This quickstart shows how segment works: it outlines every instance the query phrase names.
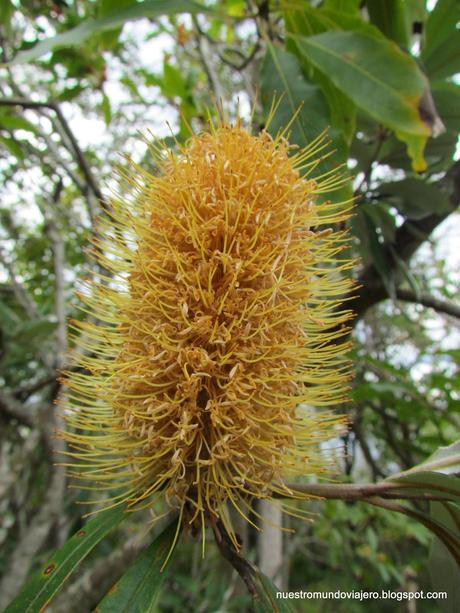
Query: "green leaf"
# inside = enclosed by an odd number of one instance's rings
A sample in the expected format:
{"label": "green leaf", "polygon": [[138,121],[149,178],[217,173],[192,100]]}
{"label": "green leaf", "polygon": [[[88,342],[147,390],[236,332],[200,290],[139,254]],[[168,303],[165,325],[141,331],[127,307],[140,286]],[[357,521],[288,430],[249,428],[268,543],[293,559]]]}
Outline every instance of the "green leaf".
{"label": "green leaf", "polygon": [[14,12],[14,6],[11,0],[3,0],[0,4],[0,24],[4,26],[7,29],[9,29],[12,16]]}
{"label": "green leaf", "polygon": [[211,13],[211,9],[191,0],[146,0],[141,3],[137,3],[125,9],[112,12],[106,16],[95,19],[87,19],[74,28],[50,38],[41,41],[30,49],[19,52],[12,60],[11,64],[23,63],[33,61],[56,48],[76,45],[80,45],[91,36],[123,26],[125,22],[139,19],[145,17],[151,18],[163,15],[173,15],[177,13]]}
{"label": "green leaf", "polygon": [[405,492],[410,492],[413,494],[430,494],[450,500],[460,497],[460,479],[454,476],[446,475],[441,473],[410,469],[410,470],[392,476],[385,480],[402,486],[396,491]]}
{"label": "green leaf", "polygon": [[373,203],[364,203],[359,206],[360,210],[363,207],[371,218],[378,229],[385,242],[393,242],[396,234],[396,223],[395,216],[390,211],[391,206],[390,204],[380,201]]}
{"label": "green leaf", "polygon": [[382,183],[379,187],[379,192],[387,201],[391,201],[403,215],[410,219],[421,219],[433,213],[442,213],[448,211],[450,206],[448,195],[442,191],[435,185],[427,182],[421,179],[413,178],[407,178],[400,181],[386,183]]}
{"label": "green leaf", "polygon": [[59,549],[53,555],[43,567],[26,584],[15,599],[9,604],[3,613],[36,613],[43,610],[85,557],[91,552],[96,545],[126,517],[123,508],[116,508],[98,513],[95,518],[88,522]]}
{"label": "green leaf", "polygon": [[227,13],[229,16],[238,17],[244,16],[245,12],[245,8],[246,8],[244,0],[226,0],[225,4],[226,4]]}
{"label": "green leaf", "polygon": [[0,129],[3,128],[11,130],[20,129],[31,132],[36,133],[37,129],[34,125],[24,118],[9,114],[0,114]]}
{"label": "green leaf", "polygon": [[112,117],[112,112],[111,107],[110,100],[104,91],[102,94],[101,108],[104,116],[104,120],[107,126],[110,124]]}
{"label": "green leaf", "polygon": [[437,4],[427,20],[425,30],[425,42],[421,56],[430,79],[439,79],[460,72],[460,31],[457,26],[460,19],[460,3],[456,0],[438,0]]}
{"label": "green leaf", "polygon": [[25,159],[25,154],[20,145],[17,141],[12,138],[5,136],[0,136],[0,141],[6,148],[11,154],[21,161]]}
{"label": "green leaf", "polygon": [[407,8],[407,0],[366,0],[366,5],[371,22],[376,25],[383,34],[388,38],[403,46],[407,47],[410,42],[410,23]]}
{"label": "green leaf", "polygon": [[21,341],[31,345],[41,343],[55,331],[58,324],[56,321],[52,321],[45,319],[41,319],[29,321],[22,322],[15,330],[15,337],[17,341]]}
{"label": "green leaf", "polygon": [[[273,101],[273,96],[283,94],[277,112],[270,125],[270,131],[274,134],[281,128],[287,125],[295,113],[299,111],[291,127],[290,142],[304,147],[331,125],[327,104],[321,89],[316,85],[306,80],[301,66],[296,56],[269,44],[262,68],[261,75],[261,98],[266,115]],[[338,130],[330,129],[329,136],[332,140],[331,149],[334,153],[321,161],[315,169],[314,175],[319,175],[329,171],[346,162],[348,149],[342,135]],[[338,200],[347,200],[352,194],[350,181],[346,186],[334,192],[334,198]]]}
{"label": "green leaf", "polygon": [[438,537],[446,547],[451,554],[460,569],[460,507],[450,502],[443,502],[441,503],[448,512],[450,517],[454,519],[454,525],[452,530],[451,526],[451,522],[446,523],[443,517],[430,515],[422,511],[406,508],[404,512],[407,515],[418,521],[426,527]]}
{"label": "green leaf", "polygon": [[373,37],[385,39],[378,28],[361,18],[359,12],[340,7],[340,3],[335,2],[329,3],[324,7],[318,8],[306,3],[302,0],[295,2],[292,0],[285,0],[282,5],[286,11],[285,16],[289,22],[288,31],[306,36],[310,36],[330,31],[346,31],[363,32]]}
{"label": "green leaf", "polygon": [[422,471],[433,471],[445,474],[446,475],[460,473],[460,440],[448,446],[443,446],[438,449],[426,460],[422,463],[404,472],[403,474],[407,474]]}
{"label": "green leaf", "polygon": [[[439,600],[439,604],[443,613],[455,613],[460,610],[460,583],[458,579],[458,569],[455,563],[442,541],[435,537],[430,554],[430,563],[429,565],[433,588],[437,591],[447,591],[448,595],[448,600]],[[452,509],[439,502],[433,502],[430,506],[430,513],[433,519],[444,524],[453,531],[460,530],[451,513]]]}
{"label": "green leaf", "polygon": [[[126,8],[136,3],[132,0],[99,0],[97,13],[99,18],[103,18],[115,12]],[[117,43],[122,27],[100,33],[100,38],[101,42],[105,48],[110,49],[114,47]]]}
{"label": "green leaf", "polygon": [[447,129],[457,134],[460,132],[460,84],[445,81],[434,84],[432,88],[432,93],[435,104],[441,118]]}
{"label": "green leaf", "polygon": [[123,576],[112,587],[96,608],[96,613],[147,613],[153,610],[154,603],[167,574],[162,568],[171,548],[174,544],[175,536],[178,528],[177,521],[173,521],[153,542],[139,557]]}
{"label": "green leaf", "polygon": [[270,579],[260,572],[257,572],[255,580],[257,595],[253,601],[254,609],[255,613],[271,613],[275,612],[280,613],[294,613],[294,609],[289,600],[277,597],[277,592],[280,591],[273,583]]}
{"label": "green leaf", "polygon": [[362,0],[325,0],[324,4],[326,9],[331,9],[345,12],[358,13],[361,1]]}
{"label": "green leaf", "polygon": [[310,37],[295,37],[298,47],[309,61],[330,78],[335,85],[360,107],[381,123],[393,129],[421,136],[429,136],[431,132],[430,128],[421,117],[419,106],[424,91],[428,85],[426,79],[410,56],[402,52],[395,43],[387,40],[375,38],[363,33],[332,31]]}
{"label": "green leaf", "polygon": [[165,59],[163,66],[163,78],[160,82],[160,86],[163,94],[168,97],[174,98],[173,97],[177,96],[183,99],[187,97],[188,93],[188,89],[186,81],[181,71]]}
{"label": "green leaf", "polygon": [[372,259],[372,263],[379,274],[387,291],[390,296],[394,296],[394,273],[385,250],[383,242],[380,240],[376,225],[372,216],[369,212],[366,207],[358,208],[358,215],[362,222],[362,226],[354,225],[355,231],[360,241],[364,242],[365,249],[366,247]]}
{"label": "green leaf", "polygon": [[414,172],[424,172],[427,168],[427,163],[424,154],[425,149],[428,138],[424,136],[420,136],[411,134],[398,130],[396,133],[397,138],[406,144],[408,154],[411,159],[411,167]]}
{"label": "green leaf", "polygon": [[[285,21],[287,30],[297,35],[306,36],[311,36],[332,30],[336,31],[347,30],[368,33],[371,37],[384,38],[379,30],[375,27],[362,19],[359,14],[352,10],[342,10],[340,2],[331,2],[324,8],[318,8],[304,2],[295,2],[289,1],[284,4],[285,9]],[[308,59],[298,48],[294,40],[288,38],[286,46],[288,50],[296,54],[302,62],[303,67],[313,82],[320,86],[326,98],[330,108],[331,114],[330,122],[333,127],[341,130],[347,143],[351,144],[355,131],[355,124],[356,106],[347,96],[334,85],[328,76],[316,69]]]}
{"label": "green leaf", "polygon": [[[453,156],[456,150],[458,138],[456,133],[450,132],[442,134],[436,138],[429,139],[424,151],[424,156],[430,169],[435,165],[440,169],[446,169],[453,164]],[[379,160],[382,164],[386,164],[394,168],[400,168],[407,170],[411,170],[411,164],[405,147],[394,137],[390,137],[384,144],[379,156]]]}

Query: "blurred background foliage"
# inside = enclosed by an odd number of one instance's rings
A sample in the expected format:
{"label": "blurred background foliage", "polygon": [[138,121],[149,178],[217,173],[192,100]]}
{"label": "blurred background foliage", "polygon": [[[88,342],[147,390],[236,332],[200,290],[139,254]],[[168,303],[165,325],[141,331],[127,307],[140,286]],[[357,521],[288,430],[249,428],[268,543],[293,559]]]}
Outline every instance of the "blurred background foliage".
{"label": "blurred background foliage", "polygon": [[[190,128],[203,129],[219,100],[230,119],[239,110],[256,131],[264,127],[274,95],[282,96],[270,130],[276,131],[296,113],[289,140],[301,147],[328,129],[331,155],[321,160],[314,172],[323,175],[341,164],[345,179],[340,190],[322,196],[342,201],[355,194],[357,204],[350,228],[353,254],[361,258],[355,273],[362,288],[349,303],[358,314],[354,323],[356,377],[349,406],[350,430],[343,438],[346,454],[337,471],[340,480],[359,482],[377,481],[422,462],[440,446],[458,439],[460,396],[459,343],[459,236],[460,168],[456,155],[460,122],[460,4],[455,0],[232,0],[192,2],[175,0],[1,0],[0,5],[0,173],[3,187],[0,208],[0,396],[1,448],[0,491],[1,595],[5,605],[48,554],[80,526],[87,494],[66,487],[64,471],[54,463],[60,444],[52,437],[57,419],[52,405],[62,392],[56,377],[72,339],[67,329],[68,318],[83,318],[74,291],[91,270],[86,243],[115,186],[124,191],[114,170],[132,158],[149,168],[152,162],[141,136],[149,131],[170,145],[187,140]],[[287,521],[296,531],[271,550],[282,568],[265,570],[287,589],[432,589],[428,560],[433,535],[412,519],[358,503],[331,501],[313,503],[314,522]],[[158,611],[238,611],[250,605],[238,576],[210,544],[204,561],[197,545],[190,539],[182,547],[160,597]],[[145,545],[138,537],[144,518],[132,518],[97,547],[47,610],[83,613],[92,609]],[[351,601],[312,601],[295,603],[302,611],[361,611],[365,605]],[[372,611],[442,611],[442,603],[418,600],[416,609],[388,601],[373,601]],[[267,568],[256,534],[248,531],[245,548],[250,559]],[[436,568],[451,568],[446,551],[436,557]]]}

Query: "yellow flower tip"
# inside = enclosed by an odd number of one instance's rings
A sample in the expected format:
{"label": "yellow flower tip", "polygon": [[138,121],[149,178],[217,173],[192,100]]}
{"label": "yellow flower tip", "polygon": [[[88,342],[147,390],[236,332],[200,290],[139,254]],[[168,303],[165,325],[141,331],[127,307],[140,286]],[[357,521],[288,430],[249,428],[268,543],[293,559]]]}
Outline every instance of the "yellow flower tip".
{"label": "yellow flower tip", "polygon": [[[266,131],[254,137],[238,121],[234,126],[220,121],[206,132],[195,135],[175,154],[159,143],[150,145],[159,171],[155,176],[134,164],[128,177],[134,197],[113,199],[110,223],[102,219],[96,257],[105,273],[98,274],[90,290],[79,294],[86,311],[99,319],[98,323],[79,322],[77,369],[67,373],[68,399],[66,414],[71,476],[89,481],[88,489],[119,491],[107,500],[109,505],[126,504],[135,509],[148,507],[161,495],[171,507],[179,509],[183,524],[196,532],[220,520],[233,535],[225,508],[234,508],[249,521],[250,499],[291,495],[285,480],[300,475],[321,474],[329,468],[320,444],[341,432],[347,420],[313,408],[344,402],[351,369],[343,355],[350,345],[344,338],[352,312],[339,309],[341,298],[353,285],[346,274],[352,262],[335,259],[347,237],[324,226],[343,221],[349,216],[350,204],[316,203],[324,184],[302,173],[324,146],[322,137],[296,153],[281,134],[273,139]],[[324,180],[329,190],[337,179],[328,175]]]}

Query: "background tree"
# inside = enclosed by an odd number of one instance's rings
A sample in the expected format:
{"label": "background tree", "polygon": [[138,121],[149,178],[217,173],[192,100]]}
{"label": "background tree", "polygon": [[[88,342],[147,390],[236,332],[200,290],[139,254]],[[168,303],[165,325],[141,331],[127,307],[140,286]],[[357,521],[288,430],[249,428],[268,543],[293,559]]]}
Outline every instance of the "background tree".
{"label": "background tree", "polygon": [[[195,130],[205,128],[210,100],[220,101],[230,117],[254,107],[254,129],[263,128],[274,94],[282,96],[271,130],[275,131],[297,113],[291,128],[290,142],[303,146],[328,128],[333,154],[322,159],[315,172],[324,175],[341,163],[347,178],[340,191],[322,195],[341,201],[356,194],[356,213],[350,225],[354,254],[362,258],[356,272],[361,288],[353,300],[356,377],[350,404],[342,408],[350,414],[350,430],[342,439],[347,453],[337,472],[341,483],[375,483],[421,463],[437,450],[458,440],[459,381],[457,209],[460,199],[460,166],[455,156],[460,122],[459,4],[454,0],[331,0],[227,1],[215,2],[104,0],[3,0],[0,9],[1,80],[0,119],[0,171],[4,184],[0,219],[2,244],[0,254],[1,464],[0,541],[2,545],[0,598],[5,606],[26,581],[71,534],[82,529],[87,493],[67,488],[64,469],[54,463],[62,444],[52,436],[57,419],[53,404],[63,393],[56,376],[73,341],[67,330],[68,318],[82,318],[73,291],[91,270],[84,248],[117,183],[113,168],[127,163],[118,154],[127,155],[149,168],[152,162],[139,134],[150,130],[169,144],[187,139],[189,122]],[[282,538],[277,531],[243,535],[245,554],[281,585],[306,589],[448,589],[450,607],[455,607],[455,572],[449,552],[437,540],[432,551],[434,570],[430,579],[427,558],[433,540],[427,525],[458,555],[458,507],[453,503],[427,503],[423,498],[458,494],[457,478],[416,472],[418,489],[399,489],[398,497],[419,496],[400,514],[388,491],[348,485],[317,492],[330,499],[313,503],[314,523],[288,522],[297,532]],[[211,547],[203,561],[196,543],[186,542],[170,571],[158,601],[161,610],[239,610],[250,602],[236,571]],[[150,542],[136,537],[143,529],[143,518],[132,518],[110,533],[67,581],[49,611],[91,611],[114,582]],[[460,465],[458,444],[434,459],[429,470],[456,474]],[[361,611],[360,603],[308,601],[298,606],[305,611]],[[418,601],[418,611],[441,610],[442,602]],[[374,601],[375,611],[394,611],[394,602]],[[371,498],[374,505],[356,503]]]}

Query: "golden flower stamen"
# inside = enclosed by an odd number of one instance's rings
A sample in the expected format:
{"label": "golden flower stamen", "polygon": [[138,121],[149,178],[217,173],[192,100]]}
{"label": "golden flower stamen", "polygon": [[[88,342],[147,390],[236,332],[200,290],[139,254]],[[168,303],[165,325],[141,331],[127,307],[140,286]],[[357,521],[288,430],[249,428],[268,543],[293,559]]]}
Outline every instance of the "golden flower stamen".
{"label": "golden flower stamen", "polygon": [[[133,164],[131,172],[123,174],[132,187],[132,198],[114,197],[110,221],[102,220],[98,237],[93,240],[95,258],[109,274],[100,274],[80,292],[84,312],[97,318],[97,323],[74,321],[75,341],[82,351],[75,357],[79,368],[67,373],[68,398],[65,412],[68,428],[62,435],[69,442],[68,463],[73,478],[89,480],[88,489],[123,491],[106,500],[108,505],[126,504],[133,509],[149,507],[161,492],[169,506],[178,509],[184,525],[204,533],[205,527],[220,519],[238,546],[225,506],[229,505],[248,521],[252,498],[271,499],[275,494],[301,500],[286,484],[287,477],[324,474],[328,463],[320,449],[321,443],[335,436],[344,420],[332,412],[314,409],[345,401],[350,369],[344,354],[349,348],[346,323],[353,314],[339,305],[352,285],[347,273],[353,262],[340,256],[347,245],[346,233],[325,227],[348,218],[352,202],[317,204],[317,195],[339,184],[342,179],[328,172],[318,182],[300,171],[315,169],[326,140],[322,134],[306,149],[293,151],[282,132],[274,139],[266,131],[254,136],[237,121],[233,126],[221,119],[206,132],[195,134],[176,154],[157,143],[150,148],[159,172],[153,175]],[[298,508],[285,509],[293,515],[303,514]]]}

